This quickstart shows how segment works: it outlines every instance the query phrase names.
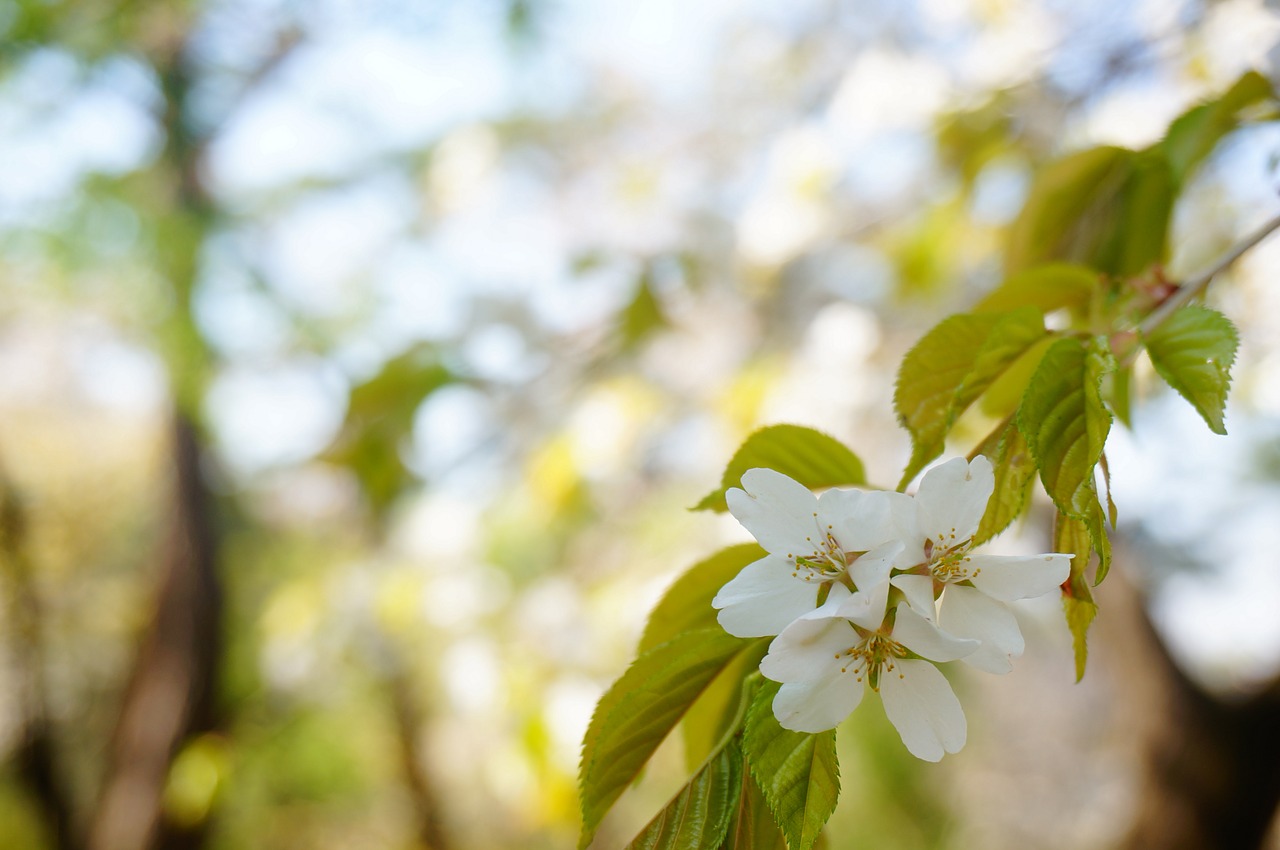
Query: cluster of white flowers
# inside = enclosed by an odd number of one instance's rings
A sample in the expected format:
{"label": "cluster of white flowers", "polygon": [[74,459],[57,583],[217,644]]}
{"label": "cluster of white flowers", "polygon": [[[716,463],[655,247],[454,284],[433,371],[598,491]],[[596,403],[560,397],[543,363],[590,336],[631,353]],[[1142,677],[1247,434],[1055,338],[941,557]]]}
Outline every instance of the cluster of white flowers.
{"label": "cluster of white flowers", "polygon": [[759,668],[763,675],[782,684],[772,708],[783,728],[815,733],[835,727],[857,707],[867,686],[881,694],[887,715],[912,755],[934,762],[964,746],[967,722],[949,683],[931,662],[962,660],[987,672],[1006,673],[1025,646],[1016,619],[1005,603],[1053,592],[1069,575],[1070,554],[1007,556],[971,554],[972,541],[995,486],[991,462],[979,455],[970,463],[959,457],[929,470],[914,497],[896,492],[831,489],[817,497],[801,484],[772,469],[750,469],[727,495],[730,511],[768,553],[725,584],[713,601],[722,627],[739,638],[777,635]]}

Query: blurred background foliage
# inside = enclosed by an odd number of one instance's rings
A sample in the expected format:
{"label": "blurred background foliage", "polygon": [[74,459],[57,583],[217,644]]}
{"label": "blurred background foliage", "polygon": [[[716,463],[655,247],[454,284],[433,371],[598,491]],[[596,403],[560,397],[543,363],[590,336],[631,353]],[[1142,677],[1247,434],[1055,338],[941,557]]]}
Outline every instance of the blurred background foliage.
{"label": "blurred background foliage", "polygon": [[[804,2],[596,3],[585,0],[207,0],[0,0],[0,483],[4,517],[0,678],[0,847],[554,848],[575,840],[577,749],[595,699],[630,657],[648,609],[680,569],[744,535],[730,520],[688,513],[751,428],[783,420],[821,427],[856,448],[872,482],[891,487],[909,449],[891,414],[891,375],[920,331],[998,284],[1007,239],[1032,246],[1008,270],[1038,259],[1035,240],[1007,232],[1034,176],[1055,158],[1088,145],[1118,145],[1063,177],[1069,182],[1144,180],[1142,154],[1183,110],[1270,63],[1280,18],[1260,0]],[[957,677],[972,725],[970,748],[934,769],[908,759],[871,700],[841,732],[845,797],[829,830],[829,847],[1108,847],[1123,836],[1138,789],[1123,658],[1100,657],[1087,682],[1073,688],[1066,632],[1053,608],[1028,612],[1029,654],[1016,674],[992,683]],[[1138,438],[1112,447],[1120,512],[1167,641],[1196,675],[1227,692],[1266,679],[1280,660],[1279,577],[1259,572],[1280,447],[1280,291],[1264,272],[1280,255],[1260,248],[1214,296],[1243,331],[1228,449],[1209,447],[1198,421],[1144,398]],[[1171,276],[1191,271],[1275,209],[1276,129],[1244,125],[1198,172],[1172,212]],[[676,741],[602,830],[597,847],[619,846],[677,787],[685,767]],[[1200,509],[1175,500],[1195,483]]]}

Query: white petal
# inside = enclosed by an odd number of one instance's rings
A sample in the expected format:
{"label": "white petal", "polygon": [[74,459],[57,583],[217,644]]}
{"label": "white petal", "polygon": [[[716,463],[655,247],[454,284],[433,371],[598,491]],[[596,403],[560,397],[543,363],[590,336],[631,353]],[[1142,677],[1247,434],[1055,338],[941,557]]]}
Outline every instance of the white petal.
{"label": "white petal", "polygon": [[794,554],[807,555],[816,551],[819,541],[816,519],[817,499],[810,490],[782,473],[766,468],[752,468],[741,477],[744,490],[734,488],[726,491],[726,499],[730,512],[759,542],[769,552],[780,555]]}
{"label": "white petal", "polygon": [[930,662],[917,660],[899,660],[892,671],[883,670],[880,679],[880,692],[887,717],[900,734],[904,744],[911,753],[921,759],[933,762],[939,761],[945,753],[956,753],[963,747],[967,736],[967,725],[961,706],[945,677]]}
{"label": "white petal", "polygon": [[894,576],[891,581],[892,585],[902,590],[907,602],[911,607],[913,611],[932,622],[936,620],[936,615],[934,591],[934,582],[933,577],[909,574]]}
{"label": "white petal", "polygon": [[889,493],[882,491],[871,491],[832,489],[820,495],[818,502],[819,523],[821,528],[830,529],[845,552],[865,552],[895,538],[895,529],[891,518]]}
{"label": "white petal", "polygon": [[826,599],[822,605],[803,615],[800,619],[810,620],[815,619],[827,619],[841,616],[840,610],[845,602],[853,593],[842,584],[836,583],[831,585]]}
{"label": "white petal", "polygon": [[1054,553],[1029,556],[969,555],[964,565],[974,586],[991,597],[1004,601],[1036,597],[1056,590],[1060,584],[1069,577],[1071,555]]}
{"label": "white petal", "polygon": [[846,718],[858,706],[864,691],[864,685],[851,671],[810,682],[783,684],[773,702],[773,711],[781,726],[794,731],[816,733],[833,728]]}
{"label": "white petal", "polygon": [[819,585],[791,576],[794,569],[783,557],[769,555],[743,568],[736,577],[724,585],[712,600],[712,606],[720,610],[717,620],[728,633],[738,637],[754,637],[778,634],[798,617],[814,609],[817,604]]}
{"label": "white petal", "polygon": [[839,615],[848,618],[863,628],[874,629],[879,627],[886,613],[889,587],[889,574],[895,559],[903,549],[900,541],[891,541],[867,553],[854,562],[849,571],[859,589],[839,608]]}
{"label": "white petal", "polygon": [[761,660],[760,671],[765,677],[782,683],[809,681],[836,674],[845,663],[845,651],[859,644],[861,639],[845,618],[817,619],[800,619],[791,624],[771,643],[768,654]]}
{"label": "white petal", "polygon": [[994,476],[991,463],[980,454],[971,463],[962,458],[955,458],[931,469],[925,475],[915,498],[920,516],[921,531],[936,542],[940,534],[948,547],[972,537],[994,490]]}
{"label": "white petal", "polygon": [[893,639],[917,654],[934,661],[950,661],[965,657],[979,648],[979,641],[957,637],[941,630],[935,625],[913,611],[904,603],[900,603],[897,608],[895,624],[892,635]]}
{"label": "white petal", "polygon": [[1022,654],[1025,645],[1016,618],[1004,603],[995,600],[975,589],[956,585],[947,585],[939,607],[939,625],[952,634],[981,641],[979,649],[962,659],[965,663],[991,673],[1004,674],[1012,670],[1012,659]]}

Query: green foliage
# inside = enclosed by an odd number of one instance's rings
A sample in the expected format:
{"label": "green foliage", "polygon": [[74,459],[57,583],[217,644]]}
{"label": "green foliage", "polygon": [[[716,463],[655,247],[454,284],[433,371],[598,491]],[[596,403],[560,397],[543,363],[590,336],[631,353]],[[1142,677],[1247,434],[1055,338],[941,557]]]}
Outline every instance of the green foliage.
{"label": "green foliage", "polygon": [[667,805],[627,846],[627,850],[713,850],[720,847],[735,817],[744,774],[741,751],[735,735],[729,739]]}
{"label": "green foliage", "polygon": [[1212,151],[1221,139],[1239,126],[1241,118],[1240,113],[1250,107],[1274,98],[1274,92],[1269,82],[1257,72],[1251,71],[1246,73],[1225,93],[1217,100],[1193,108],[1179,116],[1170,126],[1159,146],[1170,164],[1173,175],[1179,183],[1184,182],[1189,175]]}
{"label": "green foliage", "polygon": [[894,402],[899,420],[911,434],[913,446],[912,457],[904,471],[900,487],[904,487],[931,460],[943,451],[946,435],[959,415],[976,399],[1025,351],[1046,335],[1042,315],[1038,310],[1028,307],[1004,313],[961,314],[948,318],[928,332],[905,357],[898,373]]}
{"label": "green foliage", "polygon": [[759,787],[748,769],[742,772],[742,788],[739,795],[738,805],[720,850],[788,850],[786,839],[774,819]]}
{"label": "green foliage", "polygon": [[716,627],[716,612],[711,606],[711,601],[719,590],[749,564],[765,556],[765,551],[754,542],[727,547],[694,565],[672,584],[650,614],[637,651],[642,654],[688,630]]}
{"label": "green foliage", "polygon": [[777,822],[781,826],[791,850],[810,850],[836,806],[840,788],[834,729],[818,734],[794,732],[782,728],[773,714],[772,703],[780,688],[776,683],[765,681],[756,692],[748,713],[744,735],[744,749],[751,772]]}
{"label": "green foliage", "polygon": [[1102,283],[1102,277],[1096,270],[1085,266],[1066,263],[1051,263],[1025,269],[1011,275],[974,307],[975,312],[1001,312],[1023,307],[1035,307],[1046,314],[1064,308],[1079,310],[1087,306]]}
{"label": "green foliage", "polygon": [[1215,433],[1225,435],[1224,412],[1230,381],[1230,373],[1238,345],[1238,335],[1231,321],[1216,311],[1200,305],[1190,304],[1178,310],[1144,339],[1148,354],[1158,374],[1193,406]]}
{"label": "green foliage", "polygon": [[866,483],[864,467],[860,459],[847,447],[831,436],[807,427],[785,424],[764,427],[751,434],[733,456],[725,470],[720,487],[705,496],[693,509],[723,512],[727,510],[725,495],[728,489],[739,486],[743,474],[751,468],[767,467],[787,475],[811,489],[845,485],[860,485]]}
{"label": "green foliage", "polygon": [[618,329],[621,351],[631,351],[655,332],[669,325],[658,299],[653,291],[651,271],[647,268],[636,283],[634,294],[630,302],[622,311],[619,317]]}
{"label": "green foliage", "polygon": [[748,680],[755,672],[768,649],[768,641],[756,641],[750,649],[741,653],[728,664],[690,707],[680,724],[686,767],[696,769],[710,754],[739,718],[738,712]]}
{"label": "green foliage", "polygon": [[1081,520],[1088,516],[1091,501],[1096,505],[1096,492],[1092,487],[1094,469],[1102,452],[1112,419],[1101,395],[1101,377],[1114,368],[1113,359],[1105,348],[1076,338],[1063,338],[1051,346],[1033,377],[1017,414],[1017,421],[1036,460],[1045,489],[1064,514]]}
{"label": "green foliage", "polygon": [[706,687],[736,656],[752,648],[755,643],[732,637],[717,627],[687,632],[639,657],[600,700],[584,738],[580,789],[583,819],[583,827],[579,847],[586,847],[606,812],[630,783],[634,781],[649,758]]}
{"label": "green foliage", "polygon": [[403,442],[412,429],[414,416],[421,403],[432,393],[458,378],[442,361],[434,346],[420,345],[388,361],[376,375],[352,389],[344,422],[333,443],[324,455],[325,459],[348,468],[355,474],[363,492],[376,513],[382,514],[413,479],[400,456]]}
{"label": "green foliage", "polygon": [[1036,467],[1033,455],[1015,421],[1011,419],[990,434],[969,456],[970,461],[978,455],[985,455],[993,464],[995,480],[995,490],[974,537],[974,545],[987,541],[1007,528],[1024,510],[1036,477]]}
{"label": "green foliage", "polygon": [[1021,213],[1012,225],[1006,255],[1006,272],[1011,275],[1044,263],[1059,261],[1082,263],[1104,273],[1123,276],[1134,274],[1165,258],[1169,220],[1176,191],[1170,164],[1158,153],[1105,146],[1079,151],[1050,164],[1038,174]]}
{"label": "green foliage", "polygon": [[1087,659],[1087,632],[1097,612],[1097,606],[1093,599],[1085,573],[1090,559],[1092,544],[1089,529],[1083,521],[1071,518],[1059,512],[1054,526],[1054,548],[1056,552],[1072,554],[1071,571],[1068,580],[1063,587],[1063,604],[1068,626],[1072,635],[1077,682],[1084,676]]}

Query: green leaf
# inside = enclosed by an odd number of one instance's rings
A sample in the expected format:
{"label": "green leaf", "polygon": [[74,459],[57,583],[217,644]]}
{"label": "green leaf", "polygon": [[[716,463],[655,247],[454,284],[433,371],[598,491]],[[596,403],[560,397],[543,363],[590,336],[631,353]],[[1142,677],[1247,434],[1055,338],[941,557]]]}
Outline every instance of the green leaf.
{"label": "green leaf", "polygon": [[1077,682],[1084,676],[1087,659],[1087,632],[1097,612],[1097,606],[1094,601],[1085,575],[1090,558],[1092,547],[1089,531],[1083,521],[1066,516],[1058,512],[1054,530],[1054,551],[1073,555],[1070,576],[1063,586],[1063,604],[1067,623],[1072,636]]}
{"label": "green leaf", "polygon": [[773,714],[772,703],[781,685],[765,680],[755,696],[748,712],[744,736],[744,750],[749,767],[792,850],[810,850],[824,825],[835,809],[840,789],[834,730],[816,734],[793,732],[781,727]]}
{"label": "green leaf", "polygon": [[969,456],[969,461],[978,455],[985,455],[994,464],[995,490],[973,540],[975,546],[985,542],[1003,531],[1023,512],[1036,477],[1036,464],[1024,437],[1011,418],[1007,423],[993,431]]}
{"label": "green leaf", "polygon": [[741,477],[748,469],[763,467],[774,469],[813,489],[846,485],[866,484],[865,471],[861,460],[845,445],[829,435],[807,427],[783,424],[762,428],[751,434],[734,455],[725,470],[720,487],[705,496],[693,509],[723,512],[727,510],[725,494],[728,489],[740,486]]}
{"label": "green leaf", "polygon": [[649,758],[712,680],[741,653],[751,650],[759,641],[748,641],[732,637],[717,627],[684,633],[640,656],[600,699],[584,739],[580,784],[583,826],[579,847],[586,847],[605,814],[629,784],[634,781]]}
{"label": "green leaf", "polygon": [[1174,177],[1180,183],[1184,182],[1192,171],[1210,154],[1220,140],[1239,126],[1241,111],[1258,103],[1275,97],[1271,85],[1263,76],[1254,71],[1248,71],[1218,100],[1193,107],[1173,121],[1159,146],[1170,163]]}
{"label": "green leaf", "polygon": [[1006,256],[1006,272],[1010,275],[1045,263],[1063,261],[1084,264],[1107,274],[1127,277],[1165,259],[1170,218],[1177,187],[1169,161],[1158,150],[1136,151],[1103,145],[1069,155],[1040,170],[1021,212],[1011,227]]}
{"label": "green leaf", "polygon": [[908,352],[900,368],[895,389],[894,402],[899,420],[912,436],[913,452],[900,484],[901,489],[931,460],[943,451],[946,436],[958,416],[994,382],[1017,358],[1046,334],[1041,312],[1029,306],[1006,313],[961,314],[950,317],[933,328]]}
{"label": "green leaf", "polygon": [[769,641],[756,641],[752,648],[736,656],[707,687],[686,713],[680,725],[686,766],[692,770],[702,763],[729,731],[738,714],[744,696],[745,680],[758,669],[760,661],[768,651]]}
{"label": "green leaf", "polygon": [[1105,346],[1087,344],[1076,338],[1063,338],[1050,347],[1033,376],[1017,413],[1017,422],[1036,460],[1045,489],[1061,511],[1071,517],[1084,520],[1090,516],[1091,506],[1097,506],[1097,494],[1093,484],[1094,470],[1103,449],[1112,418],[1101,396],[1101,378],[1114,368],[1114,360]]}
{"label": "green leaf", "polygon": [[1109,392],[1107,396],[1111,408],[1120,422],[1127,428],[1132,429],[1132,367],[1125,366],[1117,369],[1111,376]]}
{"label": "green leaf", "polygon": [[1238,335],[1232,322],[1220,313],[1201,305],[1190,304],[1173,313],[1163,324],[1144,338],[1148,354],[1158,374],[1196,409],[1215,433],[1226,435],[1223,417],[1230,381],[1230,370],[1233,365],[1238,345]]}
{"label": "green leaf", "polygon": [[742,754],[735,735],[706,764],[646,827],[626,846],[626,850],[714,850],[720,846],[730,828],[741,792],[743,771]]}
{"label": "green leaf", "polygon": [[1001,312],[1029,306],[1047,313],[1064,308],[1084,309],[1104,280],[1097,270],[1083,266],[1064,263],[1051,263],[1026,269],[1012,275],[980,301],[974,308],[974,312]]}
{"label": "green leaf", "polygon": [[749,770],[743,770],[742,775],[742,787],[737,808],[720,850],[788,850],[786,839],[773,818],[757,782],[753,778]]}
{"label": "green leaf", "polygon": [[719,590],[746,566],[765,556],[765,551],[754,542],[727,547],[694,565],[674,582],[651,612],[639,644],[638,653],[642,654],[686,631],[717,626],[716,610],[711,607],[711,601]]}
{"label": "green leaf", "polygon": [[413,479],[400,454],[403,443],[411,431],[416,410],[431,393],[458,379],[442,362],[434,346],[419,345],[388,361],[376,375],[351,389],[346,416],[339,432],[323,456],[325,460],[351,468],[375,513],[382,514]]}

